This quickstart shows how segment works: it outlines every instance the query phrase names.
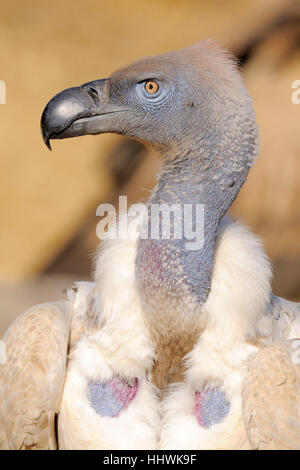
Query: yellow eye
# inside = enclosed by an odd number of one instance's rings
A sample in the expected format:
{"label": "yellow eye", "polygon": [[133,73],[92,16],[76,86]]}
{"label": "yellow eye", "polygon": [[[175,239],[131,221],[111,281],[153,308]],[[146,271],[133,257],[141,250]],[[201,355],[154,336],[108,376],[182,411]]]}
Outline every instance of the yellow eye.
{"label": "yellow eye", "polygon": [[153,80],[150,80],[146,82],[144,87],[145,87],[146,92],[149,94],[154,94],[158,91],[159,87],[159,86],[157,82]]}

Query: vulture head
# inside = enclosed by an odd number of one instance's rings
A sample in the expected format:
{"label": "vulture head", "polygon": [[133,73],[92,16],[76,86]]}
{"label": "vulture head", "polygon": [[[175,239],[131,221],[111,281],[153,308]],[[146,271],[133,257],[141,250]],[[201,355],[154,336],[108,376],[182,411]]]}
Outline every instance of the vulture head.
{"label": "vulture head", "polygon": [[115,133],[132,137],[167,152],[181,153],[200,141],[215,141],[218,137],[220,128],[224,121],[224,115],[238,112],[242,114],[251,114],[250,101],[239,74],[230,55],[214,42],[207,39],[185,49],[142,59],[112,74],[109,78],[92,81],[77,87],[67,89],[56,95],[47,105],[42,115],[41,124],[44,141],[50,149],[50,139],[60,139],[88,134]]}

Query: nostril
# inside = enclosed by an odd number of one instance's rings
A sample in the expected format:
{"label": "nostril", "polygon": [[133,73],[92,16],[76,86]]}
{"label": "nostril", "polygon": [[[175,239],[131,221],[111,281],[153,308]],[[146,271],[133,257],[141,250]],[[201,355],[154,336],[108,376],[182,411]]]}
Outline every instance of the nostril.
{"label": "nostril", "polygon": [[90,86],[89,86],[85,88],[85,90],[92,99],[96,105],[97,104],[99,103],[99,97],[98,93],[96,89]]}

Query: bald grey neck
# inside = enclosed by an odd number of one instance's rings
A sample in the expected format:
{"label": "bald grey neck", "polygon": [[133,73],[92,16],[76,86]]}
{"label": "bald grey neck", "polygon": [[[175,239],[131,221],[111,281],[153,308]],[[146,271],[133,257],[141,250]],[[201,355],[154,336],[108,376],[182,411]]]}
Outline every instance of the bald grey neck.
{"label": "bald grey neck", "polygon": [[[158,183],[149,204],[147,225],[149,230],[153,216],[151,209],[155,204],[180,205],[182,215],[186,206],[192,210],[191,220],[186,220],[183,215],[179,221],[171,222],[171,239],[139,239],[137,256],[136,271],[138,285],[145,308],[150,313],[158,308],[168,309],[174,300],[176,305],[189,303],[201,307],[206,300],[210,291],[215,245],[220,221],[235,199],[247,177],[256,150],[257,130],[251,106],[247,113],[243,107],[232,113],[224,113],[222,121],[208,137],[199,139],[195,136],[185,138],[185,148],[178,153],[166,155],[166,164],[159,178]],[[201,246],[193,245],[187,232],[192,230],[204,233],[203,244],[201,244],[201,234],[197,236]],[[182,224],[183,237],[177,240],[175,236],[177,223]],[[201,208],[203,208],[204,218],[203,232],[201,221]],[[187,145],[187,139],[191,144]]]}

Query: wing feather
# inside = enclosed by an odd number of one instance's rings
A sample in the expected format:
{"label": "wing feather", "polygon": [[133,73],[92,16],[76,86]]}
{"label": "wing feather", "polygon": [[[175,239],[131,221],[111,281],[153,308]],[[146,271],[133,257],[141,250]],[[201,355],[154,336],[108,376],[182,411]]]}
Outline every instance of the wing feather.
{"label": "wing feather", "polygon": [[293,364],[287,351],[282,347],[275,345],[271,345],[260,350],[251,362],[243,384],[242,395],[242,405],[244,422],[250,443],[253,449],[282,449],[300,449],[300,377],[298,367]]}
{"label": "wing feather", "polygon": [[59,409],[65,376],[71,315],[71,302],[60,302],[38,305],[21,314],[11,326],[3,338],[6,351],[6,363],[0,366],[0,449],[57,449],[57,443],[55,425],[55,416]]}

